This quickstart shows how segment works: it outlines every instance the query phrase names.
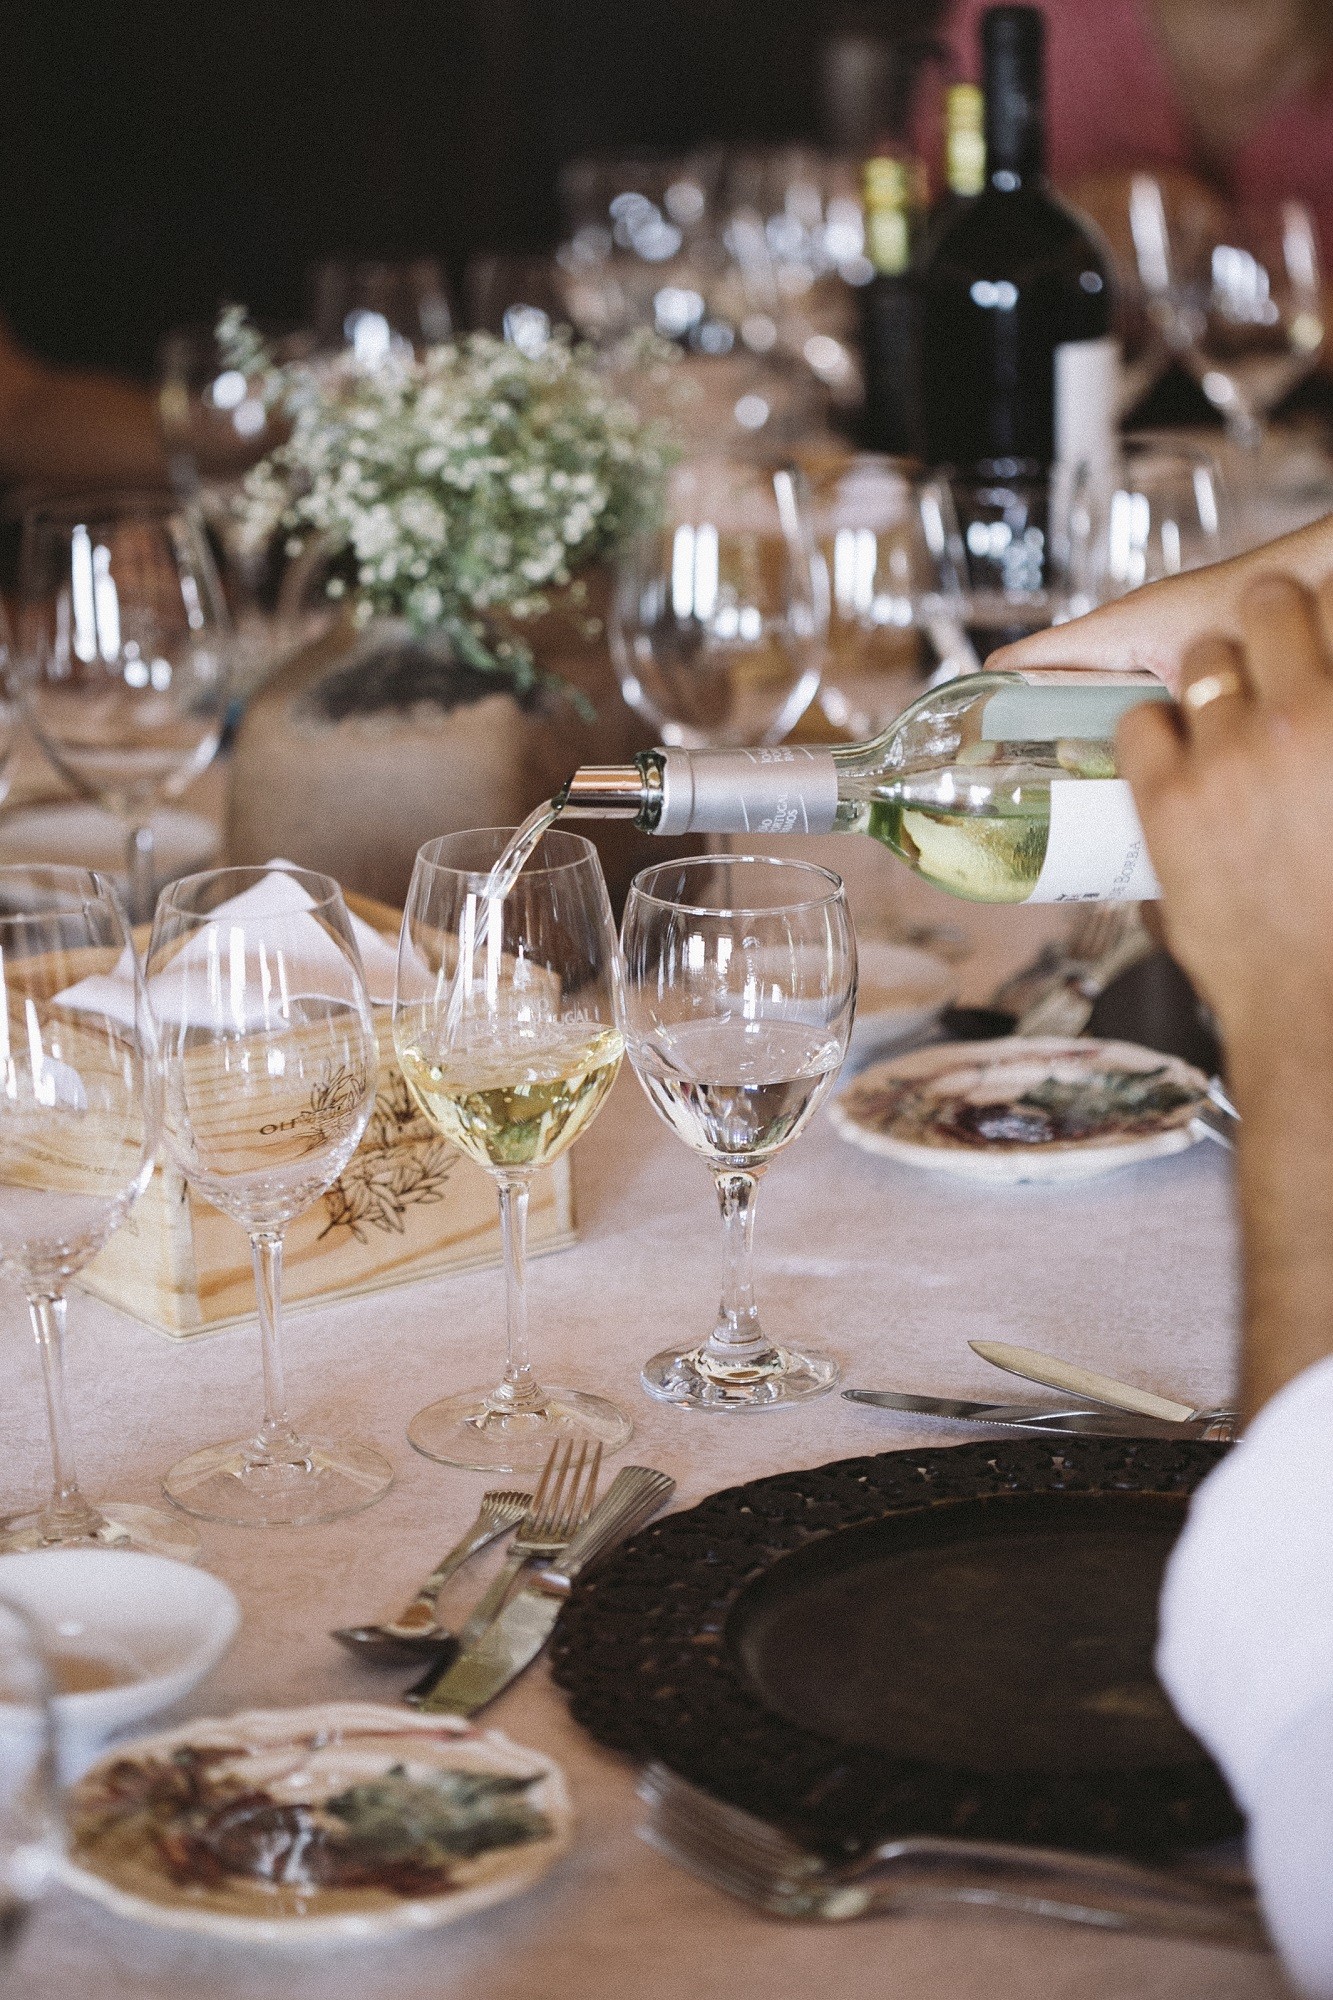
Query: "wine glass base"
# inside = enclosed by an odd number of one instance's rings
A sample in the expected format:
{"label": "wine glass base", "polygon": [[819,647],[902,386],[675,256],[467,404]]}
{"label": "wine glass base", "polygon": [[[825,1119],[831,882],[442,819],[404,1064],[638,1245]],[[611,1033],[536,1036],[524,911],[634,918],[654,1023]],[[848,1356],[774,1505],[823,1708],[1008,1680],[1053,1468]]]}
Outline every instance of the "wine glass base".
{"label": "wine glass base", "polygon": [[177,1508],[200,1518],[242,1526],[303,1526],[329,1521],[367,1508],[386,1494],[394,1478],[391,1463],[376,1450],[352,1438],[326,1443],[302,1442],[302,1457],[271,1457],[252,1437],[205,1448],[175,1464],[163,1480],[163,1490]]}
{"label": "wine glass base", "polygon": [[418,1412],[408,1425],[408,1440],[420,1454],[447,1465],[486,1472],[538,1473],[544,1467],[552,1446],[569,1438],[576,1444],[600,1443],[606,1456],[623,1449],[633,1434],[633,1421],[616,1405],[600,1397],[564,1388],[542,1387],[540,1405],[535,1410],[509,1411],[495,1408],[494,1392],[477,1390],[444,1398]]}
{"label": "wine glass base", "polygon": [[192,1562],[200,1555],[199,1537],[187,1523],[164,1508],[114,1501],[99,1502],[94,1510],[103,1525],[88,1532],[53,1532],[49,1517],[44,1511],[13,1517],[0,1524],[0,1553],[36,1551],[58,1548],[91,1548],[124,1549]]}
{"label": "wine glass base", "polygon": [[652,1357],[641,1370],[641,1382],[648,1393],[658,1399],[709,1412],[749,1412],[808,1400],[831,1391],[840,1377],[839,1363],[827,1356],[806,1354],[779,1346],[769,1351],[774,1358],[764,1369],[726,1371],[709,1368],[703,1346],[684,1351],[669,1348]]}

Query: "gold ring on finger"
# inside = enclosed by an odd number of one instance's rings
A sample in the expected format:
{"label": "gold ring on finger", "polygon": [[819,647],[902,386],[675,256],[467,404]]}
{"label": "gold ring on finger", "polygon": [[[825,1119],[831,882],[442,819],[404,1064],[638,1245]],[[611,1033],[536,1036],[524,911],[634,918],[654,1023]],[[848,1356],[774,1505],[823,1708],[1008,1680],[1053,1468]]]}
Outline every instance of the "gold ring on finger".
{"label": "gold ring on finger", "polygon": [[1194,712],[1198,712],[1213,702],[1231,695],[1243,692],[1244,684],[1239,673],[1231,668],[1220,672],[1206,674],[1186,686],[1181,696],[1182,705]]}

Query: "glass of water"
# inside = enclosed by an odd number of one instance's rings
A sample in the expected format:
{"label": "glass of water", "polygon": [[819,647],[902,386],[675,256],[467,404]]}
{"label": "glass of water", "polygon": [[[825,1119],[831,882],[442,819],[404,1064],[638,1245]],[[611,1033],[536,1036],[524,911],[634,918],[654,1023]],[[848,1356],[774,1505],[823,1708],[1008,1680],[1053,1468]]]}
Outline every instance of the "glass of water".
{"label": "glass of water", "polygon": [[857,981],[855,940],[840,877],[811,863],[747,857],[702,857],[658,864],[636,877],[625,911],[626,1046],[633,1066],[659,1116],[707,1163],[717,1185],[726,1244],[726,1277],[715,1328],[702,1344],[666,1349],[647,1362],[641,1377],[651,1395],[701,1409],[740,1412],[808,1398],[832,1389],[840,1370],[832,1358],[777,1346],[762,1328],[752,1289],[752,1236],[757,1187],[773,1157],[801,1133],[833,1085],[849,1044]]}

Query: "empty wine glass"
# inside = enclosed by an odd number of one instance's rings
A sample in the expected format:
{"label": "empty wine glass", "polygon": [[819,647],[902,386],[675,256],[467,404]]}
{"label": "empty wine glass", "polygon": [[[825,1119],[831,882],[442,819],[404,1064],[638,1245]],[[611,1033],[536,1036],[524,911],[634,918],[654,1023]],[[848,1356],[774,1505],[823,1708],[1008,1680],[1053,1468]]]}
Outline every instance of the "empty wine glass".
{"label": "empty wine glass", "polygon": [[265,1414],[255,1434],[198,1450],[171,1469],[163,1484],[170,1498],[189,1513],[238,1524],[294,1525],[328,1520],[367,1507],[388,1489],[393,1469],[379,1453],[360,1440],[313,1441],[296,1430],[288,1416],[283,1377],[281,1298],[283,1237],[287,1225],[329,1189],[354,1154],[374,1104],[378,1062],[376,1036],[361,963],[340,888],[327,876],[278,867],[221,869],[183,878],[164,891],[156,913],[148,960],[148,987],[160,1030],[166,1148],[191,1187],[243,1227],[251,1239],[262,1343]]}
{"label": "empty wine glass", "polygon": [[1124,438],[1116,461],[1108,468],[1081,467],[1074,482],[1067,526],[1074,611],[1078,612],[1162,578],[1217,562],[1231,552],[1233,535],[1228,498],[1211,454],[1173,442],[1167,444],[1147,435]]}
{"label": "empty wine glass", "polygon": [[738,747],[780,742],[817,694],[828,628],[828,581],[816,544],[803,481],[797,470],[706,458],[677,467],[671,476],[662,520],[633,544],[618,569],[610,617],[611,650],[626,701],[652,722],[668,745]]}
{"label": "empty wine glass", "polygon": [[452,1394],[416,1414],[407,1433],[416,1450],[446,1463],[490,1472],[541,1469],[553,1442],[597,1440],[610,1453],[628,1442],[633,1425],[616,1405],[593,1394],[538,1384],[529,1359],[525,1267],[526,1216],[532,1177],[567,1151],[598,1113],[621,1065],[620,967],[610,903],[596,850],[580,835],[550,832],[504,896],[492,871],[508,847],[512,829],[450,835],[423,846],[416,860],[401,932],[394,1017],[395,1049],[414,1100],[437,1131],[491,1174],[498,1186],[505,1259],[508,1361],[499,1386]]}
{"label": "empty wine glass", "polygon": [[438,260],[430,255],[398,260],[375,259],[357,262],[336,258],[323,260],[312,268],[310,276],[314,330],[319,349],[332,352],[347,348],[359,366],[375,368],[394,357],[410,359],[413,352],[450,340],[455,320],[447,282]]}
{"label": "empty wine glass", "polygon": [[220,584],[198,517],[189,507],[170,497],[111,495],[38,508],[25,519],[20,562],[21,597],[15,678],[29,723],[50,760],[76,790],[117,814],[126,827],[130,915],[135,923],[151,917],[155,886],[151,815],[157,804],[179,795],[213,759],[225,713],[228,622]]}
{"label": "empty wine glass", "polygon": [[827,662],[819,698],[828,721],[860,741],[872,737],[915,697],[924,676],[944,663],[972,658],[961,628],[960,554],[949,492],[907,462],[875,454],[859,454],[816,471],[811,478],[812,511],[817,545],[830,581],[830,617]]}
{"label": "empty wine glass", "polygon": [[114,1544],[189,1559],[199,1546],[192,1529],[165,1510],[117,1501],[92,1505],[78,1488],[65,1395],[63,1356],[67,1286],[118,1227],[151,1175],[157,1132],[154,1028],[123,913],[110,882],[91,871],[70,867],[0,867],[0,1265],[25,1292],[43,1370],[53,1465],[53,1490],[44,1508],[3,1521],[0,1550]]}
{"label": "empty wine glass", "polygon": [[1247,205],[1227,216],[1198,205],[1168,216],[1158,183],[1145,176],[1137,189],[1136,241],[1140,244],[1140,268],[1149,271],[1151,301],[1166,339],[1225,421],[1230,438],[1249,450],[1260,446],[1267,415],[1316,364],[1325,342],[1320,261],[1317,236],[1310,211],[1297,200]]}
{"label": "empty wine glass", "polygon": [[815,864],[745,857],[699,858],[658,864],[635,877],[624,914],[623,943],[626,966],[625,1035],[631,1062],[659,1116],[710,1166],[723,1216],[727,1266],[717,1324],[703,1344],[667,1348],[646,1363],[641,1380],[652,1395],[705,1410],[750,1410],[813,1397],[832,1388],[840,1372],[833,1358],[776,1345],[761,1325],[753,1294],[752,1235],[757,1187],[772,1158],[802,1131],[831,1088],[848,1048],[856,990],[856,944],[840,878]]}
{"label": "empty wine glass", "polygon": [[14,1947],[34,1906],[55,1878],[64,1845],[58,1781],[52,1682],[38,1638],[27,1616],[18,1606],[0,1596],[0,1957]]}
{"label": "empty wine glass", "polygon": [[1062,532],[1067,500],[1066,473],[1023,460],[994,460],[967,467],[942,469],[926,487],[947,526],[948,547],[959,593],[950,606],[961,623],[968,654],[953,661],[965,672],[976,672],[992,650],[1073,616],[1067,537]]}

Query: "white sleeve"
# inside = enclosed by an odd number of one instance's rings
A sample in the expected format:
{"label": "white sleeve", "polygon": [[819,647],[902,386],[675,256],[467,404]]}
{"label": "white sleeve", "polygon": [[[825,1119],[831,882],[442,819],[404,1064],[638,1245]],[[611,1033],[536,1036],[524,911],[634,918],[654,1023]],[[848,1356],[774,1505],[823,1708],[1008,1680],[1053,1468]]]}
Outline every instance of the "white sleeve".
{"label": "white sleeve", "polygon": [[1164,1581],[1157,1661],[1159,1673],[1183,1718],[1213,1753],[1249,1818],[1251,1860],[1274,1937],[1305,1992],[1333,1999],[1333,1360],[1332,1356],[1304,1372],[1278,1394],[1198,1491]]}

